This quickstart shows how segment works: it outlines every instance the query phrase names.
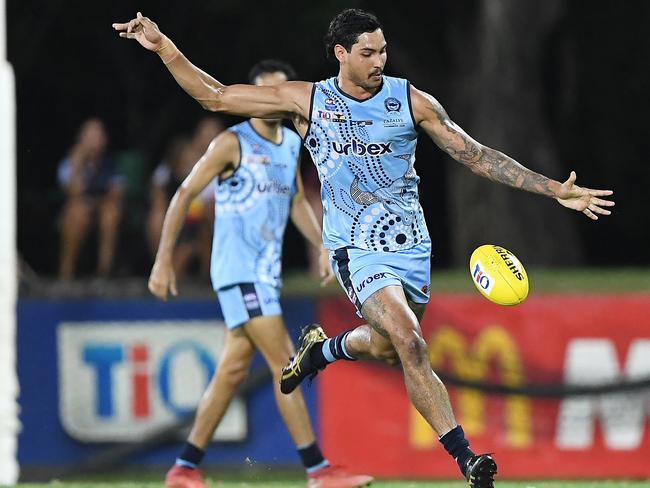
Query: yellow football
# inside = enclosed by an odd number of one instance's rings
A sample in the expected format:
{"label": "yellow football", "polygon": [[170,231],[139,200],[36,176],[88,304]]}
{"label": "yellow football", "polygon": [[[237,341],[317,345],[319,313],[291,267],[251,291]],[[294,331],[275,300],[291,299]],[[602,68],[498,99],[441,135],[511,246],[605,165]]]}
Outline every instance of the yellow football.
{"label": "yellow football", "polygon": [[509,250],[497,245],[482,245],[473,252],[470,259],[470,271],[473,282],[479,292],[489,300],[497,304],[510,306],[519,304],[525,300],[529,291],[529,282],[525,269],[519,260]]}

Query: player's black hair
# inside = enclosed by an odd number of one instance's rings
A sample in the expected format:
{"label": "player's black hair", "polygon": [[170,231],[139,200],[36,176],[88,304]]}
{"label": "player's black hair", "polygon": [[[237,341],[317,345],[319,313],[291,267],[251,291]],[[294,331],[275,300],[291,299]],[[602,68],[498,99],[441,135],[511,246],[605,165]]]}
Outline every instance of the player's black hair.
{"label": "player's black hair", "polygon": [[249,84],[254,84],[257,77],[262,74],[280,72],[284,73],[288,80],[294,80],[296,76],[295,70],[288,63],[275,59],[265,59],[255,64],[249,72],[248,77]]}
{"label": "player's black hair", "polygon": [[358,9],[345,9],[334,17],[331,21],[329,25],[328,31],[324,38],[327,59],[334,59],[334,49],[335,45],[340,44],[350,53],[352,45],[356,43],[360,35],[367,32],[373,32],[377,29],[382,27],[378,19],[374,14]]}

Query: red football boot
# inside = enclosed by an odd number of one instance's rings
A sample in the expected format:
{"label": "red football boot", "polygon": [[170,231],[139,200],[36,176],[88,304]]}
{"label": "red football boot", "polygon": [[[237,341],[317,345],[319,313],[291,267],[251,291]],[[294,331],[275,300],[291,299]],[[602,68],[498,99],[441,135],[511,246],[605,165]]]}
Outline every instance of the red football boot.
{"label": "red football boot", "polygon": [[308,474],[307,488],[354,488],[368,486],[374,480],[373,476],[349,473],[337,466],[330,466],[319,470],[312,474]]}
{"label": "red football boot", "polygon": [[202,474],[200,470],[186,467],[178,465],[174,465],[167,473],[165,479],[165,488],[209,488],[209,486],[204,482]]}

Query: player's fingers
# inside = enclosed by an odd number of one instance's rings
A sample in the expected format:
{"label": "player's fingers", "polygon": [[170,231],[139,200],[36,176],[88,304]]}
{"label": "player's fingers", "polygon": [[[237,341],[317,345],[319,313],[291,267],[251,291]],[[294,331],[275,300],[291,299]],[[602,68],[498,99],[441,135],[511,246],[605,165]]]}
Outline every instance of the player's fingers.
{"label": "player's fingers", "polygon": [[143,24],[141,25],[146,26],[153,25],[154,23],[150,18],[143,16],[139,11],[138,13],[138,20]]}
{"label": "player's fingers", "polygon": [[127,32],[133,32],[140,29],[142,25],[141,21],[138,19],[133,19],[133,20],[129,22],[129,27],[127,28]]}
{"label": "player's fingers", "polygon": [[174,296],[178,296],[178,294],[176,282],[175,277],[171,279],[170,286],[170,290],[172,295]]}
{"label": "player's fingers", "polygon": [[114,29],[119,31],[124,30],[128,27],[128,23],[113,23],[112,26]]}
{"label": "player's fingers", "polygon": [[587,217],[593,220],[598,220],[598,217],[592,211],[587,208],[583,212]]}
{"label": "player's fingers", "polygon": [[593,212],[598,214],[605,215],[611,215],[611,211],[601,208],[599,206],[592,204],[590,204],[588,208]]}
{"label": "player's fingers", "polygon": [[591,201],[593,203],[600,206],[615,206],[615,202],[609,200],[605,200],[597,198],[592,198]]}
{"label": "player's fingers", "polygon": [[120,32],[119,35],[119,36],[123,38],[134,39],[136,38],[136,35],[133,33]]}
{"label": "player's fingers", "polygon": [[569,186],[569,187],[573,185],[576,180],[577,176],[575,172],[576,171],[571,171],[569,177],[565,182],[564,185]]}
{"label": "player's fingers", "polygon": [[609,196],[613,194],[613,190],[604,190],[586,189],[589,194],[593,196]]}

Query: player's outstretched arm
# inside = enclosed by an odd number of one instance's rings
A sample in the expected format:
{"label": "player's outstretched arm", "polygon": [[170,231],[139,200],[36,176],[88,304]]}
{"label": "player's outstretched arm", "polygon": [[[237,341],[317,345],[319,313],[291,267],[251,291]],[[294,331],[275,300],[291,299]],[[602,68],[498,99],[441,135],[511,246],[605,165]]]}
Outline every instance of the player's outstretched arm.
{"label": "player's outstretched arm", "polygon": [[304,188],[300,172],[300,164],[298,164],[296,175],[296,192],[292,200],[290,217],[293,223],[303,236],[307,240],[319,251],[319,273],[322,280],[320,286],[325,286],[334,279],[333,271],[329,262],[329,253],[324,247],[322,241],[322,234],[321,227],[311,206],[305,195]]}
{"label": "player's outstretched arm", "polygon": [[169,205],[165,217],[160,241],[148,284],[150,292],[162,300],[166,300],[169,292],[176,296],[177,290],[173,265],[173,252],[178,234],[183,226],[190,204],[213,179],[234,165],[234,162],[239,161],[239,144],[237,138],[233,133],[226,131],[216,138],[177,190]]}
{"label": "player's outstretched arm", "polygon": [[436,144],[456,160],[466,166],[476,174],[510,186],[556,199],[561,205],[581,212],[593,220],[597,220],[599,215],[608,215],[612,213],[604,207],[612,207],[615,202],[598,198],[614,194],[611,190],[597,190],[575,186],[576,174],[572,171],[568,179],[563,183],[550,179],[527,168],[503,153],[483,145],[473,139],[451,120],[441,104],[430,95],[411,86],[411,94],[414,116],[418,125],[423,128]]}
{"label": "player's outstretched arm", "polygon": [[249,117],[266,118],[296,118],[307,119],[311,92],[311,83],[295,81],[273,86],[233,85],[226,86],[191,63],[174,44],[171,40],[162,33],[155,22],[138,12],[136,18],[124,23],[114,23],[113,27],[121,37],[138,41],[143,47],[158,54],[177,82],[184,90],[207,110]]}

